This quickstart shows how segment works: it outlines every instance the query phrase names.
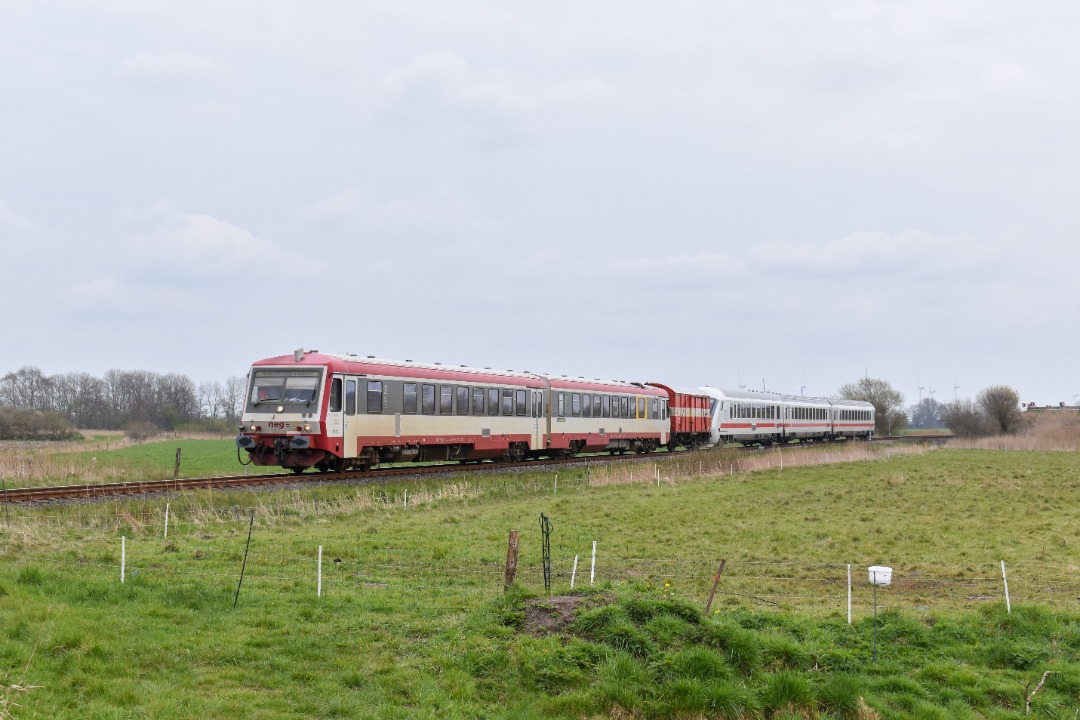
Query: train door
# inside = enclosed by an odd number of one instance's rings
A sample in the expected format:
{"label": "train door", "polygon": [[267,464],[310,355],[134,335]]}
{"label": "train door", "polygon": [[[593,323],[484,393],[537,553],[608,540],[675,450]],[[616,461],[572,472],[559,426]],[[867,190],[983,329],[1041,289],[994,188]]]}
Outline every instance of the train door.
{"label": "train door", "polygon": [[334,449],[337,453],[341,453],[341,444],[344,427],[343,408],[344,381],[342,376],[335,374],[332,379],[326,421],[326,433],[328,441],[336,444]]}
{"label": "train door", "polygon": [[357,450],[356,438],[358,433],[359,419],[357,415],[358,387],[357,378],[347,376],[344,380],[343,436],[342,457],[355,457]]}
{"label": "train door", "polygon": [[546,424],[545,413],[544,391],[531,390],[531,416],[533,420],[532,434],[530,442],[530,447],[535,450],[539,450],[544,448],[544,437]]}

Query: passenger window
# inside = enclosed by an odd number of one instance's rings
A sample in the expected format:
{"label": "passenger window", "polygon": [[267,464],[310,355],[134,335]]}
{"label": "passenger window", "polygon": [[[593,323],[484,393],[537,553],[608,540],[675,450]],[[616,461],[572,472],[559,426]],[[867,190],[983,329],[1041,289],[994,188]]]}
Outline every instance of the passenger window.
{"label": "passenger window", "polygon": [[342,408],[342,382],[340,378],[334,378],[332,382],[331,392],[329,402],[329,412],[340,412]]}
{"label": "passenger window", "polygon": [[629,399],[626,397],[621,397],[620,400],[620,417],[629,418]]}
{"label": "passenger window", "polygon": [[403,387],[403,413],[408,414],[417,414],[417,383],[405,383]]}
{"label": "passenger window", "polygon": [[582,415],[585,417],[592,417],[591,395],[585,394],[582,399]]}
{"label": "passenger window", "polygon": [[513,401],[513,390],[502,390],[502,415],[507,416],[511,416],[514,414]]}
{"label": "passenger window", "polygon": [[572,415],[575,417],[579,417],[581,414],[581,398],[580,394],[575,393],[571,395],[572,401]]}
{"label": "passenger window", "polygon": [[435,386],[430,384],[422,384],[422,413],[426,415],[433,415],[435,412]]}
{"label": "passenger window", "polygon": [[448,415],[452,414],[453,390],[452,386],[440,386],[440,407],[439,414],[444,415]]}
{"label": "passenger window", "polygon": [[372,414],[381,414],[383,406],[383,383],[380,381],[369,381],[367,384],[367,413]]}
{"label": "passenger window", "polygon": [[603,396],[602,402],[603,404],[602,415],[605,419],[611,417],[611,396]]}
{"label": "passenger window", "polygon": [[347,379],[345,385],[346,389],[345,396],[345,413],[351,416],[356,414],[356,380],[352,379]]}
{"label": "passenger window", "polygon": [[565,417],[565,393],[559,393],[558,398],[558,417]]}
{"label": "passenger window", "polygon": [[659,402],[655,397],[651,402],[651,417],[655,419],[659,418]]}
{"label": "passenger window", "polygon": [[646,398],[638,398],[637,403],[637,419],[646,419]]}
{"label": "passenger window", "polygon": [[516,393],[516,414],[519,416],[527,416],[528,412],[527,403],[527,392],[524,390],[518,390]]}
{"label": "passenger window", "polygon": [[469,412],[469,387],[456,387],[457,402],[457,406],[456,410],[458,415],[467,415]]}
{"label": "passenger window", "polygon": [[473,415],[485,415],[485,392],[483,388],[473,388]]}
{"label": "passenger window", "polygon": [[488,416],[497,416],[499,413],[499,400],[500,394],[498,389],[492,388],[487,389],[488,399]]}

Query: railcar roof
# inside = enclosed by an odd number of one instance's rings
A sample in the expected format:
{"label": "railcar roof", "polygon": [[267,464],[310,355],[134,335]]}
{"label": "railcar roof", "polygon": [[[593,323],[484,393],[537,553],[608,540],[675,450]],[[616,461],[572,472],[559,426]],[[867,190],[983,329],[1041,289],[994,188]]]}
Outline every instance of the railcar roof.
{"label": "railcar roof", "polygon": [[398,374],[480,384],[518,383],[533,386],[545,381],[550,383],[553,388],[600,392],[618,392],[640,394],[662,394],[658,389],[645,387],[643,383],[555,375],[537,372],[480,368],[463,365],[459,366],[379,358],[366,356],[305,351],[299,359],[295,355],[285,355],[256,361],[253,366],[305,366],[314,367],[331,366],[336,371],[367,375]]}
{"label": "railcar roof", "polygon": [[704,389],[718,393],[729,399],[765,402],[803,403],[813,405],[829,405],[851,407],[873,407],[871,403],[864,401],[851,400],[840,398],[833,398],[809,396],[798,396],[764,391],[736,390],[729,390],[709,387]]}

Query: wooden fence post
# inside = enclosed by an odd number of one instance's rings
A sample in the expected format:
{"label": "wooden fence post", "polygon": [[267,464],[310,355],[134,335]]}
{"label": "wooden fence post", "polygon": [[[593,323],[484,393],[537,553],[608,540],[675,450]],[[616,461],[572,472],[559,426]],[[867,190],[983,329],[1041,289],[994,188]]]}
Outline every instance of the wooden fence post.
{"label": "wooden fence post", "polygon": [[518,530],[511,530],[509,533],[507,554],[504,579],[504,592],[508,590],[515,580],[518,562],[518,554],[520,534]]}
{"label": "wooden fence post", "polygon": [[726,559],[722,559],[714,579],[714,583],[707,603],[706,612],[706,616],[710,612],[713,601],[717,590],[721,575],[724,569],[726,563]]}

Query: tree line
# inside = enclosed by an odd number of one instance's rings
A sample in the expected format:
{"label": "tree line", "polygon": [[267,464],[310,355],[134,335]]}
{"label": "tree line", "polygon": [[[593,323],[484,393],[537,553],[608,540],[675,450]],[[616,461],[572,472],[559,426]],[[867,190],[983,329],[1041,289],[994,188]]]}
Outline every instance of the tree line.
{"label": "tree line", "polygon": [[48,376],[36,367],[27,366],[0,377],[0,438],[28,439],[33,438],[53,439],[73,435],[75,428],[124,429],[137,425],[148,426],[161,430],[196,429],[226,430],[239,421],[246,388],[244,377],[234,376],[222,382],[196,383],[186,376],[173,373],[163,374],[145,371],[109,370],[101,377],[79,372]]}
{"label": "tree line", "polygon": [[876,414],[875,434],[892,435],[909,426],[918,429],[947,428],[960,437],[974,437],[1014,433],[1021,427],[1020,395],[1015,389],[1005,385],[995,385],[982,390],[974,400],[965,399],[943,404],[929,397],[908,408],[904,408],[904,396],[886,381],[873,378],[863,378],[840,387],[839,395],[848,399],[869,401],[875,406]]}

